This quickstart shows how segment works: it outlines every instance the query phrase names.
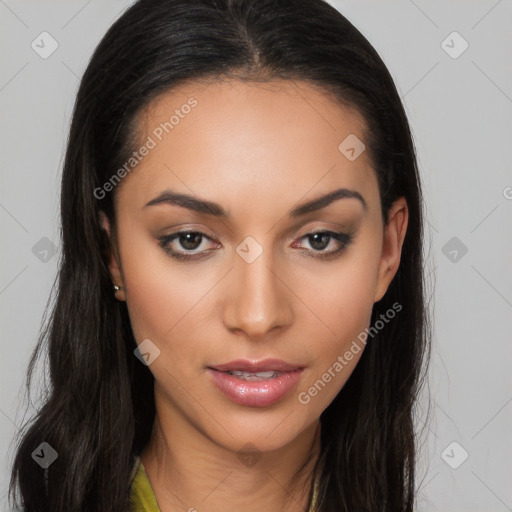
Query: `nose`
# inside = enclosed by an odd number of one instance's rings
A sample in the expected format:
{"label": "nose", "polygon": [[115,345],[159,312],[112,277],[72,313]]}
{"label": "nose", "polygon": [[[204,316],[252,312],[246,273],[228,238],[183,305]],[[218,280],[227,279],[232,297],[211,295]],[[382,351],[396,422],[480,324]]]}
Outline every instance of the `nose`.
{"label": "nose", "polygon": [[225,292],[226,301],[224,305],[223,319],[225,327],[232,332],[238,334],[242,333],[249,339],[263,339],[291,324],[293,318],[292,303],[292,293],[286,285],[286,276],[273,265],[271,250],[263,252],[255,261],[249,263],[237,255],[235,257],[234,267],[230,273]]}

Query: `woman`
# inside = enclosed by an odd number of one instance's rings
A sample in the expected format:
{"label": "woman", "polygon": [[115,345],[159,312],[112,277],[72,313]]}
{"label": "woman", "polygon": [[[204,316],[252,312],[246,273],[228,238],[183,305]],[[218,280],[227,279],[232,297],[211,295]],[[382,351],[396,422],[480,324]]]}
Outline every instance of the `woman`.
{"label": "woman", "polygon": [[340,13],[321,0],[139,0],[118,19],[100,42],[83,77],[75,105],[62,179],[61,202],[63,252],[54,309],[30,364],[28,386],[35,359],[47,340],[52,386],[44,405],[22,436],[13,466],[10,493],[19,490],[23,511],[209,511],[242,509],[252,511],[412,511],[414,506],[416,449],[412,414],[428,359],[429,341],[423,291],[421,188],[413,143],[405,113],[389,72],[371,45]]}

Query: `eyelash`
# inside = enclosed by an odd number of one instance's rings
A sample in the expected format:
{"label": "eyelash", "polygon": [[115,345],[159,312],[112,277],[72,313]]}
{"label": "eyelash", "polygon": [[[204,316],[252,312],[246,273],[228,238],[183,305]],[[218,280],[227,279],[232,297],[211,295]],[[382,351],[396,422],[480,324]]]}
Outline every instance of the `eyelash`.
{"label": "eyelash", "polygon": [[[183,235],[192,234],[199,235],[202,239],[205,238],[211,240],[207,235],[199,231],[191,231],[182,231],[169,235],[158,238],[159,244],[165,252],[175,259],[182,261],[203,259],[206,253],[212,250],[196,252],[187,251],[190,255],[183,252],[175,252],[170,247],[171,242]],[[301,251],[311,255],[315,258],[322,259],[330,259],[343,252],[353,241],[353,235],[325,230],[319,230],[304,235],[299,240],[317,235],[326,235],[331,239],[335,239],[341,244],[339,248],[326,252],[321,252],[313,250],[305,250]]]}

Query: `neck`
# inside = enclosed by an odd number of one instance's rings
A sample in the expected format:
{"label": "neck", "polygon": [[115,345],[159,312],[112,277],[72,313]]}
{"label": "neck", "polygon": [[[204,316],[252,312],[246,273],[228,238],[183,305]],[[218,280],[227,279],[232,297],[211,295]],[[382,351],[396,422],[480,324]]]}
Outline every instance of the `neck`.
{"label": "neck", "polygon": [[313,488],[313,468],[318,458],[320,446],[320,421],[313,423],[288,444],[276,450],[263,453],[238,453],[221,446],[188,424],[180,425],[175,416],[170,421],[158,414],[158,407],[150,440],[140,456],[162,512],[207,510],[213,512],[231,510],[243,510],[247,512],[259,512],[263,510],[278,510],[284,512],[304,512],[308,510]]}

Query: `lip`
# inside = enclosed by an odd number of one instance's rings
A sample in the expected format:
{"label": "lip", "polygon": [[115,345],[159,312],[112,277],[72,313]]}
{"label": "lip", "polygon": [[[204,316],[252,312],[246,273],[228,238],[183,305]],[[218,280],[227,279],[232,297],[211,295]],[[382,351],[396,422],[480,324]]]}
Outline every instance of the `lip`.
{"label": "lip", "polygon": [[[305,368],[276,359],[268,359],[257,363],[244,360],[239,360],[213,367],[208,367],[207,371],[214,385],[229,399],[235,403],[249,407],[264,407],[276,403],[290,393],[292,389],[296,387]],[[226,372],[229,371],[265,372],[273,370],[281,372],[279,376],[259,381],[246,381]]]}

